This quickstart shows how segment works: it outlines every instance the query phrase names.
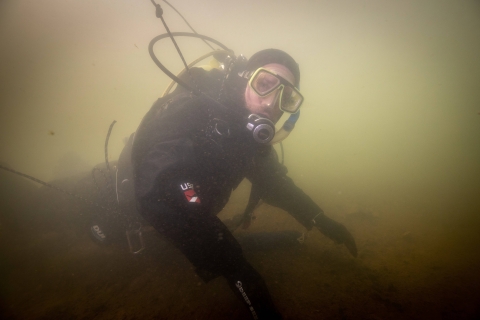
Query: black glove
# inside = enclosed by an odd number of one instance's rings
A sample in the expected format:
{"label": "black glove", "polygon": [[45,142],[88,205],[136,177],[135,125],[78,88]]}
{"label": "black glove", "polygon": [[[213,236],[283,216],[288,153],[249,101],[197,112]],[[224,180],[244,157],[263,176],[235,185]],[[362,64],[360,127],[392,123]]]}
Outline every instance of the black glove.
{"label": "black glove", "polygon": [[322,213],[314,218],[315,225],[319,230],[320,232],[334,241],[338,244],[344,244],[349,251],[353,255],[351,256],[357,257],[357,249],[355,241],[351,233],[347,230],[345,226],[340,223],[333,220],[327,217]]}

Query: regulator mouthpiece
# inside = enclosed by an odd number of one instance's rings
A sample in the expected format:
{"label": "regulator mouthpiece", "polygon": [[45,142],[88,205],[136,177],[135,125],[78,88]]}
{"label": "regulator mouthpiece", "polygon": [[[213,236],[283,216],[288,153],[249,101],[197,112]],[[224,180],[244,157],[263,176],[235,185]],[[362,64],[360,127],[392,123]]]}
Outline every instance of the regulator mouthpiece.
{"label": "regulator mouthpiece", "polygon": [[261,117],[255,114],[248,115],[248,121],[246,127],[252,134],[254,140],[261,144],[268,144],[272,140],[275,135],[275,126],[273,122],[266,118]]}

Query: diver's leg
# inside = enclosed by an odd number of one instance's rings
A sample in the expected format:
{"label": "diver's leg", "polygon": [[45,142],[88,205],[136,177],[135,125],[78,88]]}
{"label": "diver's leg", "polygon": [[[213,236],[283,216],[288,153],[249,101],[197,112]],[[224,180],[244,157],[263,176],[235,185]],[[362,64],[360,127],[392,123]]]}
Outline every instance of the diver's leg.
{"label": "diver's leg", "polygon": [[244,263],[237,266],[236,270],[232,272],[228,272],[224,275],[230,287],[236,295],[247,307],[251,313],[253,319],[283,319],[274,305],[265,283],[259,273],[244,259]]}

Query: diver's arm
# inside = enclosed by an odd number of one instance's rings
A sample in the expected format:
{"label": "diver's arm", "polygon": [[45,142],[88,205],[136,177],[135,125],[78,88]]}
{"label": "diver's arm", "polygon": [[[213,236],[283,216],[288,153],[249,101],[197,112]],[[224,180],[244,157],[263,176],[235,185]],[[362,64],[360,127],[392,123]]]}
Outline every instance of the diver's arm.
{"label": "diver's arm", "polygon": [[256,185],[261,198],[269,204],[284,209],[309,230],[314,226],[318,228],[320,232],[333,240],[337,243],[344,244],[353,256],[357,256],[357,251],[355,241],[353,237],[343,225],[333,220],[326,216],[321,208],[302,190],[294,184],[293,180],[287,176],[287,169],[277,161],[273,149],[272,152],[265,156],[257,156],[255,160],[255,166],[248,177],[251,182]]}
{"label": "diver's arm", "polygon": [[[208,189],[208,182],[201,180],[195,162],[184,162],[185,157],[179,157],[173,152],[174,148],[162,148],[165,154],[161,157],[168,166],[155,178],[152,190],[138,199],[141,215],[160,233],[171,241],[189,260],[196,267],[196,273],[206,282],[218,276],[223,276],[235,294],[246,306],[256,319],[282,319],[275,307],[262,277],[246,260],[240,246],[235,238],[224,224],[212,211],[212,201],[199,191]],[[243,297],[248,294],[248,301]],[[155,154],[160,155],[159,149]]]}

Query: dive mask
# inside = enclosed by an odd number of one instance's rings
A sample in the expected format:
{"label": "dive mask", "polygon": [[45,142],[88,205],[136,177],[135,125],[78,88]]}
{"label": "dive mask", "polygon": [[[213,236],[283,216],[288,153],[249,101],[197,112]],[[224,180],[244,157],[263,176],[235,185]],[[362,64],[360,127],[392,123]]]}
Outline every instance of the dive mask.
{"label": "dive mask", "polygon": [[293,114],[298,111],[304,99],[300,91],[288,81],[282,77],[264,68],[258,68],[251,77],[248,84],[258,96],[265,97],[270,94],[279,92],[279,107],[282,111]]}

